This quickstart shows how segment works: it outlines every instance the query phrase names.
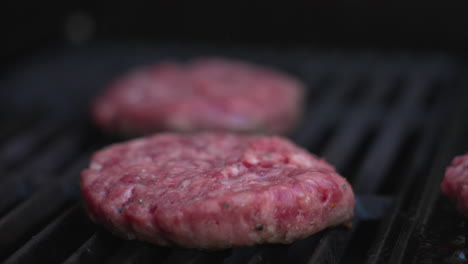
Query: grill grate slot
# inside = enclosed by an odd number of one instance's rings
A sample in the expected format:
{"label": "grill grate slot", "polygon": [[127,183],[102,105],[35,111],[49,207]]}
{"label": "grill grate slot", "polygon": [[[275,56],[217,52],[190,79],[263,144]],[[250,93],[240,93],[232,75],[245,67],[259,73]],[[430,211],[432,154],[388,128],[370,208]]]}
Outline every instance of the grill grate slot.
{"label": "grill grate slot", "polygon": [[[324,230],[320,232],[302,240],[296,242],[290,245],[288,251],[288,258],[287,263],[306,263],[312,253],[319,243],[321,239],[325,232]],[[242,263],[241,261],[236,263]],[[287,262],[282,262],[285,263]]]}
{"label": "grill grate slot", "polygon": [[246,263],[255,255],[259,247],[260,246],[254,246],[252,247],[234,248],[230,251],[232,252],[230,256],[226,258],[223,262],[225,264]]}
{"label": "grill grate slot", "polygon": [[402,94],[405,82],[403,78],[403,74],[400,72],[392,72],[382,71],[384,72],[379,72],[373,77],[372,82],[372,87],[378,87],[374,89],[377,91],[381,91],[380,93],[376,93],[371,97],[373,101],[384,106],[387,109],[394,107],[398,100],[398,96]]}
{"label": "grill grate slot", "polygon": [[[95,263],[102,263],[117,247],[122,241],[116,239],[112,236],[106,232],[99,231],[94,234],[76,251],[63,263],[67,264],[71,264],[86,263],[90,264]],[[118,259],[123,259],[122,257]]]}
{"label": "grill grate slot", "polygon": [[40,152],[34,160],[17,172],[12,172],[6,177],[0,181],[0,194],[1,192],[5,198],[0,200],[0,215],[11,207],[20,202],[29,196],[41,186],[49,182],[60,169],[74,158],[77,153],[81,141],[77,136],[66,135],[61,137],[57,140],[48,144],[48,146],[44,151]]}
{"label": "grill grate slot", "polygon": [[323,155],[326,159],[336,167],[338,171],[343,172],[352,159],[353,155],[357,152],[368,134],[376,125],[380,115],[378,110],[374,111],[370,111],[371,109],[365,107],[361,108],[358,107],[351,112],[338,129],[337,133],[325,151]]}
{"label": "grill grate slot", "polygon": [[9,169],[16,167],[36,151],[49,140],[53,138],[59,131],[63,125],[60,120],[49,120],[40,122],[32,128],[28,129],[8,140],[0,149],[0,161],[4,168]]}
{"label": "grill grate slot", "polygon": [[66,205],[69,200],[68,194],[64,194],[61,191],[59,186],[52,186],[52,187],[40,192],[29,201],[23,204],[0,220],[0,232],[2,233],[1,256],[3,257],[7,254],[11,253],[12,250],[18,246],[35,230],[47,222],[51,216]]}
{"label": "grill grate slot", "polygon": [[314,107],[306,113],[304,118],[308,122],[303,122],[303,126],[298,129],[299,133],[293,136],[293,140],[300,145],[313,150],[317,148],[325,134],[337,121],[339,117],[339,113],[343,112],[343,104],[345,97],[344,95],[349,92],[352,87],[349,83],[352,83],[356,81],[355,77],[350,75],[346,76],[341,76],[341,79],[335,81],[329,89],[331,90],[316,107]]}
{"label": "grill grate slot", "polygon": [[340,227],[329,230],[327,230],[327,234],[321,239],[317,247],[314,251],[312,256],[306,263],[339,263],[339,262],[349,240],[351,235],[349,231]]}
{"label": "grill grate slot", "polygon": [[39,260],[44,263],[56,263],[64,258],[78,246],[85,240],[87,235],[91,233],[92,225],[86,216],[82,212],[82,210],[79,206],[75,205],[61,214],[58,218],[51,222],[48,226],[35,236],[18,251],[5,261],[5,264],[22,263],[34,263]]}
{"label": "grill grate slot", "polygon": [[438,106],[434,107],[432,114],[428,116],[427,121],[422,129],[422,130],[427,132],[423,134],[422,138],[416,149],[415,154],[413,157],[412,165],[406,172],[403,178],[406,179],[403,183],[397,196],[398,198],[393,209],[382,226],[383,228],[378,235],[374,245],[370,252],[370,257],[367,263],[381,263],[382,260],[389,257],[392,249],[392,245],[399,245],[399,243],[395,242],[396,237],[395,236],[404,225],[402,222],[401,215],[404,208],[414,191],[415,180],[417,176],[423,174],[421,181],[424,182],[426,173],[422,173],[428,169],[426,164],[430,163],[430,157],[433,152],[434,147],[434,143],[440,133],[438,128],[445,117],[444,112],[444,105],[439,103]]}
{"label": "grill grate slot", "polygon": [[[324,75],[320,76],[314,75],[315,79],[311,80],[309,83],[307,90],[307,96],[305,101],[309,103],[306,107],[305,111],[306,113],[311,111],[313,107],[312,106],[316,104],[318,100],[319,99],[323,98],[323,94],[327,92],[329,88],[333,83],[333,75],[329,73],[329,74]],[[301,78],[304,79],[306,78]]]}
{"label": "grill grate slot", "polygon": [[365,160],[357,175],[356,179],[353,186],[355,191],[359,193],[373,193],[377,191],[386,175],[392,163],[396,158],[399,149],[404,141],[405,136],[409,135],[414,127],[418,125],[416,117],[412,116],[414,113],[413,109],[408,109],[404,111],[400,110],[396,113],[391,114],[389,119],[381,129],[379,135],[376,136],[376,140],[369,151]]}
{"label": "grill grate slot", "polygon": [[13,135],[24,131],[29,129],[38,121],[37,117],[29,116],[23,116],[23,114],[17,114],[17,118],[13,119],[4,117],[3,116],[1,120],[2,124],[2,128],[0,130],[0,146],[1,146],[6,143],[9,139],[13,137]]}
{"label": "grill grate slot", "polygon": [[[292,138],[297,143],[326,158],[351,182],[357,195],[355,217],[352,230],[341,227],[331,228],[289,245],[266,245],[225,250],[215,252],[166,248],[135,241],[124,241],[93,225],[77,202],[79,173],[89,160],[89,150],[110,143],[109,139],[90,127],[87,120],[68,122],[61,120],[44,120],[34,117],[32,122],[14,122],[7,118],[4,124],[13,124],[0,131],[0,232],[0,259],[10,263],[46,262],[55,263],[253,263],[385,263],[390,257],[392,261],[406,261],[417,250],[425,250],[417,237],[425,232],[420,223],[431,226],[438,222],[430,217],[441,209],[446,201],[438,198],[439,169],[424,186],[420,185],[433,160],[440,169],[443,158],[435,156],[437,142],[446,121],[447,110],[456,89],[455,69],[451,63],[439,58],[418,58],[406,56],[387,57],[370,54],[347,55],[338,52],[318,55],[306,52],[299,55],[262,52],[254,54],[238,51],[245,58],[253,57],[287,69],[307,81],[309,104],[305,112],[303,122]],[[123,50],[117,59],[115,49],[110,52],[95,49],[92,53],[94,69],[102,72],[102,76],[113,76],[112,71],[136,64],[138,60],[151,61],[145,54],[127,56]],[[51,60],[41,72],[58,72],[65,63],[68,69],[74,65],[88,65],[90,60],[76,52],[69,61],[65,55],[56,64]],[[89,86],[93,79],[77,78],[76,86]],[[58,79],[56,85],[66,84],[73,74],[69,73],[65,77]],[[421,195],[414,193],[414,189],[426,191]],[[171,48],[169,52],[179,52],[177,47]],[[185,49],[180,54],[191,54]],[[77,157],[82,157],[76,162],[71,161]],[[159,58],[158,52],[150,54]],[[94,86],[102,86],[101,80]],[[457,219],[449,223],[460,223]],[[416,242],[414,247],[406,246]],[[234,51],[225,54],[238,54]]]}
{"label": "grill grate slot", "polygon": [[133,241],[126,241],[122,247],[120,247],[116,254],[115,254],[105,262],[110,264],[119,263],[125,264],[135,263],[162,263],[169,251],[165,248],[159,247],[145,243]]}
{"label": "grill grate slot", "polygon": [[407,170],[411,165],[412,161],[411,157],[413,157],[416,153],[417,147],[420,143],[421,136],[420,131],[414,130],[407,136],[406,136],[403,142],[402,147],[398,152],[399,153],[389,170],[387,174],[388,175],[380,185],[380,188],[378,188],[377,193],[385,195],[386,194],[393,194],[398,192],[401,187],[407,180],[407,178],[399,176],[405,174],[405,170]]}
{"label": "grill grate slot", "polygon": [[252,256],[248,262],[250,264],[273,263],[271,264],[282,263],[287,263],[288,261],[288,246],[286,245],[263,245],[265,246],[260,246],[256,253]]}
{"label": "grill grate slot", "polygon": [[[468,146],[468,142],[464,136],[468,131],[465,120],[465,115],[468,111],[466,103],[468,99],[468,94],[466,91],[459,100],[458,108],[452,125],[452,129],[449,129],[444,141],[440,142],[440,151],[436,157],[434,166],[432,168],[428,178],[425,178],[424,184],[420,184],[422,185],[420,198],[414,200],[412,213],[408,219],[407,224],[403,225],[398,238],[395,248],[392,252],[390,260],[396,262],[401,262],[406,261],[405,256],[411,259],[416,257],[414,249],[425,241],[421,237],[425,229],[429,229],[429,222],[430,218],[434,213],[436,203],[440,196],[440,183],[443,178],[445,169],[455,154],[465,153]],[[468,233],[464,230],[465,242],[461,243],[465,250],[463,254],[467,254],[466,245],[466,237]],[[464,145],[454,140],[464,138]],[[452,261],[458,261],[467,260],[463,257]],[[450,232],[450,228],[444,232]],[[408,252],[414,252],[410,255]]]}
{"label": "grill grate slot", "polygon": [[204,251],[201,252],[196,250],[176,250],[178,249],[172,251],[164,261],[163,264],[179,264],[188,263],[192,264],[213,263],[221,263],[225,257],[229,255],[229,250],[216,251],[212,252]]}
{"label": "grill grate slot", "polygon": [[4,258],[14,250],[39,228],[42,226],[62,208],[68,204],[75,196],[77,191],[73,189],[75,185],[73,180],[76,178],[80,170],[84,167],[88,157],[86,156],[83,160],[72,167],[65,173],[63,178],[51,184],[42,190],[0,219],[0,232],[2,235],[0,242],[0,259]]}

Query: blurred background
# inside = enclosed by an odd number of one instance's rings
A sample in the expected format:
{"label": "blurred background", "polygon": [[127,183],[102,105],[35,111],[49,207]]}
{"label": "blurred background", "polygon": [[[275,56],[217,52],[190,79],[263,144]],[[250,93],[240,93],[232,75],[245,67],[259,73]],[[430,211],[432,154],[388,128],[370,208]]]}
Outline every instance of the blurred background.
{"label": "blurred background", "polygon": [[45,48],[70,45],[81,45],[96,41],[157,42],[206,42],[224,44],[239,44],[275,46],[332,47],[350,49],[380,49],[422,51],[444,51],[465,55],[468,44],[468,2],[463,0],[439,1],[393,1],[377,2],[368,0],[354,1],[299,1],[295,2],[275,1],[238,1],[226,3],[219,1],[202,2],[196,1],[86,1],[8,1],[2,9],[4,40],[1,44],[2,67],[6,67],[11,62]]}
{"label": "blurred background", "polygon": [[[468,2],[461,0],[443,1],[389,1],[377,3],[373,1],[296,1],[292,3],[281,1],[239,1],[224,3],[217,1],[87,1],[51,1],[29,2],[7,1],[2,9],[4,41],[0,42],[0,98],[0,102],[5,106],[16,100],[24,105],[37,104],[44,93],[48,94],[44,100],[65,101],[52,98],[54,94],[61,99],[69,96],[67,105],[82,106],[115,76],[134,66],[152,62],[165,56],[172,58],[187,51],[192,51],[192,56],[226,54],[226,51],[214,52],[214,48],[220,47],[252,52],[241,58],[252,60],[259,51],[268,50],[272,56],[263,56],[270,58],[292,52],[312,51],[321,54],[333,51],[361,53],[399,54],[405,56],[428,54],[448,55],[457,61],[465,62],[468,54]],[[95,82],[75,87],[71,81],[78,78]],[[186,48],[196,44],[207,47],[203,53],[200,48]],[[182,46],[181,50],[168,52],[167,47]],[[72,91],[73,95],[63,94],[64,90]],[[81,89],[86,95],[76,95]],[[273,64],[260,59],[260,63]],[[63,76],[60,81],[56,75]]]}

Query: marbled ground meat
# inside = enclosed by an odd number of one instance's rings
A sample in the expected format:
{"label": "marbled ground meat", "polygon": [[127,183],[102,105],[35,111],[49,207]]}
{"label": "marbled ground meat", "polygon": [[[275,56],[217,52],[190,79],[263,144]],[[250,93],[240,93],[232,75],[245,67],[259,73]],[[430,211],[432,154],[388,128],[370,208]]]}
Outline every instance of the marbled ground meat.
{"label": "marbled ground meat", "polygon": [[81,188],[86,208],[94,221],[103,225],[124,238],[149,241],[161,245],[176,245],[184,247],[213,249],[252,245],[262,243],[288,243],[308,236],[330,226],[349,225],[353,216],[354,199],[351,187],[328,163],[305,151],[284,138],[220,133],[202,133],[188,134],[165,133],[110,146],[93,155],[89,168],[82,172]]}

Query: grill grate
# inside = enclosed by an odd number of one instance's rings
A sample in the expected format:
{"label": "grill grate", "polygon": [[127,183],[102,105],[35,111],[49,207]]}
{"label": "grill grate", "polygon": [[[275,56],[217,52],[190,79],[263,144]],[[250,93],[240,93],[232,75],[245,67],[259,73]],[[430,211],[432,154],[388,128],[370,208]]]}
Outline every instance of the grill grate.
{"label": "grill grate", "polygon": [[[449,127],[448,117],[456,113],[467,113],[466,107],[454,101],[462,92],[461,69],[448,58],[427,55],[419,57],[364,54],[289,52],[279,55],[272,51],[218,50],[200,47],[196,49],[162,47],[158,50],[142,48],[137,52],[127,47],[89,47],[82,50],[64,51],[58,56],[42,55],[22,71],[12,75],[4,84],[16,87],[19,91],[10,96],[7,104],[11,109],[22,108],[31,102],[24,98],[27,84],[34,82],[38,88],[31,93],[53,94],[57,98],[72,79],[73,86],[90,88],[67,90],[76,99],[67,109],[63,102],[55,104],[49,97],[42,106],[34,105],[44,113],[15,118],[7,118],[9,111],[4,108],[4,125],[0,130],[0,259],[7,263],[31,263],[37,261],[48,263],[326,263],[420,263],[429,259],[466,261],[466,241],[459,237],[468,234],[466,223],[449,202],[439,194],[438,188],[445,167],[452,156],[465,150],[461,141],[465,123],[458,121],[458,127]],[[198,54],[223,54],[273,65],[294,73],[307,82],[309,88],[308,103],[302,124],[291,137],[295,142],[322,156],[335,165],[338,171],[350,180],[357,194],[356,215],[352,231],[339,227],[325,230],[308,238],[289,245],[265,245],[212,252],[206,251],[163,248],[141,242],[120,240],[89,221],[79,204],[78,180],[80,170],[85,167],[91,152],[113,141],[93,129],[84,113],[85,102],[110,78],[124,69],[142,63],[172,55],[183,59],[195,54],[192,50],[198,50]],[[48,91],[45,75],[61,74]],[[72,118],[63,116],[50,114],[49,110],[61,113],[72,113]],[[436,228],[442,224],[456,227],[453,231]],[[39,118],[47,115],[55,118],[44,120]],[[463,107],[454,111],[452,105]],[[441,250],[448,245],[450,250]]]}

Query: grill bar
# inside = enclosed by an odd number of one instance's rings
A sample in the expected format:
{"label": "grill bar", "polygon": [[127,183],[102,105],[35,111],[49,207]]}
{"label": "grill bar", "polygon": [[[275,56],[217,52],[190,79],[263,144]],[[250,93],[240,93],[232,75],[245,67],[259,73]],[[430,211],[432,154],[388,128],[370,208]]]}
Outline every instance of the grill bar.
{"label": "grill bar", "polygon": [[16,248],[30,235],[31,235],[63,207],[70,203],[77,193],[74,181],[87,160],[87,156],[78,162],[65,173],[63,178],[51,184],[46,188],[34,195],[28,200],[0,219],[0,232],[2,235],[0,242],[0,259],[11,253]]}
{"label": "grill bar", "polygon": [[435,207],[435,201],[439,198],[440,192],[440,184],[443,178],[445,169],[446,167],[457,152],[453,150],[460,148],[461,151],[467,151],[459,147],[457,140],[464,137],[464,132],[466,133],[465,117],[463,113],[468,113],[467,108],[465,103],[468,99],[468,93],[465,92],[460,101],[459,108],[456,112],[456,117],[452,123],[453,128],[449,130],[450,134],[446,136],[444,141],[441,142],[438,157],[436,155],[435,163],[428,178],[425,182],[421,197],[417,201],[415,205],[416,210],[409,220],[406,225],[403,226],[392,254],[390,260],[391,263],[400,263],[404,261],[405,254],[408,252],[408,246],[411,236],[417,235],[415,232],[418,226],[425,226],[428,224],[428,220]]}
{"label": "grill bar", "polygon": [[421,109],[424,103],[422,98],[426,98],[432,91],[432,84],[435,80],[422,77],[423,76],[430,76],[431,72],[423,72],[408,80],[404,94],[400,98],[399,103],[393,108],[392,112],[388,114],[390,118],[385,124],[380,131],[379,140],[373,144],[373,148],[369,152],[368,158],[359,172],[354,184],[355,191],[359,193],[372,193],[376,192],[385,177],[385,173],[390,171],[390,165],[394,162],[401,145],[405,141],[404,139],[419,127],[424,115]]}
{"label": "grill bar", "polygon": [[364,107],[358,107],[350,114],[338,129],[338,133],[332,139],[330,144],[324,152],[323,156],[339,170],[337,171],[343,171],[349,164],[352,160],[353,154],[357,154],[356,151],[358,151],[360,146],[373,127],[376,125],[380,115],[378,110],[370,111],[371,109]]}
{"label": "grill bar", "polygon": [[105,262],[110,264],[119,263],[126,264],[135,263],[162,263],[165,258],[168,254],[168,249],[140,242],[132,241],[127,241],[119,249],[116,253]]}
{"label": "grill bar", "polygon": [[246,263],[255,255],[259,247],[260,246],[252,246],[254,247],[234,248],[231,251],[231,255],[226,258],[223,262],[225,264]]}
{"label": "grill bar", "polygon": [[[411,116],[414,112],[412,108],[404,111],[391,115],[390,119],[384,127],[380,130],[381,134],[377,136],[377,141],[372,146],[367,155],[367,157],[358,173],[353,186],[356,193],[375,193],[384,179],[391,165],[396,159],[399,150],[402,146],[405,136],[408,136],[417,124],[417,119]],[[403,114],[407,117],[405,118],[401,118]],[[383,149],[387,150],[384,152],[380,151]]]}
{"label": "grill bar", "polygon": [[2,127],[0,130],[0,146],[7,142],[15,133],[19,133],[21,132],[29,129],[37,122],[37,118],[35,118],[31,116],[27,116],[27,117],[19,115],[20,116],[16,119],[7,118],[3,117],[1,121],[2,121]]}
{"label": "grill bar", "polygon": [[271,264],[282,263],[287,263],[288,261],[288,246],[286,245],[267,245],[265,246],[261,246],[256,252],[250,259],[248,262],[250,264],[273,263]]}
{"label": "grill bar", "polygon": [[84,244],[67,259],[64,263],[67,264],[71,264],[86,263],[90,264],[97,263],[102,263],[117,247],[121,242],[106,232],[98,231],[91,236]]}
{"label": "grill bar", "polygon": [[86,216],[82,212],[81,208],[76,205],[66,211],[53,221],[44,229],[40,233],[34,237],[19,250],[4,262],[5,264],[24,263],[34,263],[39,259],[46,263],[54,263],[61,260],[67,256],[67,252],[69,253],[75,248],[80,245],[81,241],[85,240],[86,235],[91,233],[92,225]]}
{"label": "grill bar", "polygon": [[29,164],[19,171],[15,173],[10,173],[10,176],[0,182],[0,191],[4,196],[6,198],[0,200],[0,214],[10,208],[24,199],[35,191],[41,186],[49,182],[56,172],[56,171],[60,169],[76,155],[80,141],[79,138],[68,135],[65,136],[56,141],[48,144],[48,148],[38,154],[37,158],[30,162]]}
{"label": "grill bar", "polygon": [[381,105],[392,106],[397,98],[401,93],[401,79],[403,74],[401,69],[395,68],[387,67],[376,69],[375,73],[370,76],[369,86],[372,88],[369,93],[367,102],[372,102],[377,105]]}
{"label": "grill bar", "polygon": [[384,228],[377,237],[375,245],[370,252],[370,257],[367,263],[380,263],[387,252],[383,250],[389,250],[389,243],[393,239],[392,234],[395,234],[399,230],[396,228],[401,228],[401,224],[397,223],[400,219],[400,215],[409,197],[410,193],[413,189],[416,177],[425,169],[426,164],[428,164],[434,146],[433,142],[435,142],[437,138],[440,124],[444,117],[441,113],[442,104],[439,104],[439,107],[435,107],[432,113],[427,119],[423,128],[422,129],[429,132],[424,134],[418,146],[414,156],[411,168],[405,173],[404,178],[406,179],[402,186],[398,195],[398,199],[395,204],[389,217],[386,217],[387,221],[382,225]]}
{"label": "grill bar", "polygon": [[0,150],[0,160],[3,165],[6,169],[10,169],[15,167],[22,161],[23,161],[36,150],[42,144],[46,143],[50,139],[57,133],[58,133],[63,124],[58,120],[48,120],[46,121],[40,122],[32,128],[27,130],[23,133],[18,134],[8,140],[8,142],[4,144]]}
{"label": "grill bar", "polygon": [[356,82],[356,76],[348,76],[342,77],[343,79],[336,81],[332,84],[331,92],[327,95],[319,105],[311,109],[310,112],[305,114],[305,118],[308,122],[304,122],[304,126],[299,129],[300,133],[296,136],[293,137],[295,142],[302,146],[304,146],[313,149],[317,147],[326,132],[330,130],[332,125],[337,122],[338,115],[342,110],[342,104],[345,98],[345,94],[349,93],[353,87],[349,82]]}
{"label": "grill bar", "polygon": [[192,250],[178,250],[176,249],[171,252],[164,261],[165,264],[179,264],[188,263],[192,264],[213,263],[221,263],[225,257],[229,255],[229,250],[226,250],[211,252]]}
{"label": "grill bar", "polygon": [[[0,220],[0,232],[2,233],[1,248],[1,256],[3,257],[16,247],[30,234],[40,226],[43,224],[61,208],[69,202],[70,197],[62,192],[60,186],[55,185],[39,193],[30,201],[25,203]],[[21,218],[26,216],[28,218]]]}
{"label": "grill bar", "polygon": [[[351,235],[349,231],[343,228],[335,228],[328,231],[326,235],[322,239],[316,249],[315,247],[314,253],[311,257],[306,263],[339,263],[340,260],[344,251],[345,250]],[[357,226],[357,221],[353,226]]]}

